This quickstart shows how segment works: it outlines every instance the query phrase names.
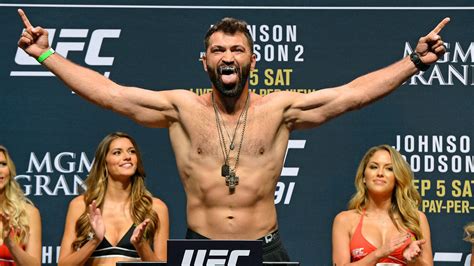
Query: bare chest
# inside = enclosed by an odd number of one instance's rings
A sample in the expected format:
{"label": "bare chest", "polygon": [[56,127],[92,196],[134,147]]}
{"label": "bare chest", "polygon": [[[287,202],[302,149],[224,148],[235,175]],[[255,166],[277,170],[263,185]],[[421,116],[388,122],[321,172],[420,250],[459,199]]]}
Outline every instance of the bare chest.
{"label": "bare chest", "polygon": [[236,114],[232,116],[217,115],[212,108],[202,108],[199,112],[195,112],[193,116],[185,119],[183,125],[189,139],[189,151],[203,157],[209,156],[214,157],[227,156],[231,157],[242,156],[261,156],[266,154],[271,151],[276,142],[287,142],[289,136],[281,135],[281,117],[277,114],[271,115],[265,110],[258,112],[254,108],[250,108],[247,115]]}

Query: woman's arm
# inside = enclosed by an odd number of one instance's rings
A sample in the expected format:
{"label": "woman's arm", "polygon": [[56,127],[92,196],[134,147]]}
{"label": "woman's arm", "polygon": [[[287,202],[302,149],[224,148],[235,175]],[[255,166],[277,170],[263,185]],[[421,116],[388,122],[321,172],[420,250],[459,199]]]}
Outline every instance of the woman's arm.
{"label": "woman's arm", "polygon": [[[40,214],[37,208],[31,205],[27,204],[26,207],[26,212],[28,216],[30,230],[29,228],[28,242],[24,251],[21,245],[14,240],[14,232],[9,234],[4,240],[5,245],[7,246],[11,254],[16,265],[20,266],[41,265],[41,221]],[[9,223],[4,222],[4,226]],[[16,230],[10,227],[10,230]]]}
{"label": "woman's arm", "polygon": [[350,215],[348,211],[345,211],[340,213],[334,218],[332,232],[332,250],[333,266],[340,266],[348,264],[351,262],[350,249],[350,226],[349,217]]}
{"label": "woman's arm", "polygon": [[73,250],[72,244],[76,238],[75,226],[78,219],[85,209],[85,204],[83,200],[83,196],[79,196],[72,200],[69,206],[66,218],[65,227],[61,244],[61,248],[60,252],[58,265],[84,265],[87,261],[93,252],[103,239],[105,234],[105,228],[103,225],[100,210],[96,206],[94,201],[89,207],[89,215],[94,232],[94,236],[83,246],[78,250]]}
{"label": "woman's arm", "polygon": [[144,230],[149,221],[148,219],[141,223],[135,230],[131,238],[131,242],[134,246],[139,254],[142,261],[167,261],[167,241],[169,237],[169,223],[168,210],[166,204],[162,201],[154,197],[153,202],[153,208],[158,216],[159,222],[156,229],[153,242],[154,250],[151,249],[149,242],[144,240],[143,237]]}
{"label": "woman's arm", "polygon": [[154,203],[154,208],[158,215],[159,219],[159,223],[154,239],[154,252],[160,261],[167,261],[167,241],[169,238],[169,218],[167,205],[161,200],[155,198]]}
{"label": "woman's arm", "polygon": [[420,228],[423,235],[423,240],[422,244],[418,245],[421,250],[421,251],[420,255],[414,260],[413,261],[408,263],[408,265],[425,266],[433,266],[433,258],[431,240],[430,229],[428,221],[425,214],[423,212],[419,211],[420,221]]}

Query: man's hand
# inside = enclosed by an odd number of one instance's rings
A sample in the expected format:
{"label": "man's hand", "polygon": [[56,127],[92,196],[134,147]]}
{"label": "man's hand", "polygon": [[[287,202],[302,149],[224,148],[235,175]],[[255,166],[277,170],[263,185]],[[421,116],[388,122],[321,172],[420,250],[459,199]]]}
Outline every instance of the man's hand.
{"label": "man's hand", "polygon": [[432,31],[425,36],[420,38],[416,47],[415,50],[418,55],[423,63],[429,65],[434,63],[446,52],[446,48],[439,34],[444,27],[449,23],[450,19],[447,17],[442,20]]}
{"label": "man's hand", "polygon": [[43,53],[49,49],[48,32],[44,29],[38,26],[34,28],[29,21],[26,15],[22,9],[18,9],[18,12],[21,19],[25,28],[24,32],[22,34],[18,42],[18,46],[22,49],[28,54],[36,59]]}

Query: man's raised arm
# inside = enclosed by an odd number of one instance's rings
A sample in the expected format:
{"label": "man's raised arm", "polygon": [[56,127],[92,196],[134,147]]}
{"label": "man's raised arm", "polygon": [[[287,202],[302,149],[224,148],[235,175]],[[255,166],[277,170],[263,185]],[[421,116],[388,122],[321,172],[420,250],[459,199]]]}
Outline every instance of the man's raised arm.
{"label": "man's raised arm", "polygon": [[425,36],[420,38],[413,54],[391,65],[360,77],[342,86],[334,88],[320,90],[306,95],[303,94],[292,97],[291,105],[285,113],[285,121],[292,129],[310,128],[318,125],[328,120],[351,110],[360,108],[392,92],[419,70],[424,70],[437,61],[445,52],[446,48],[439,34],[442,29],[447,25],[450,20],[449,18],[445,18],[430,32]]}
{"label": "man's raised arm", "polygon": [[23,49],[26,53],[36,59],[65,83],[68,87],[79,95],[96,104],[122,114],[131,118],[141,124],[153,127],[168,127],[170,123],[175,120],[177,116],[177,112],[172,102],[174,97],[178,96],[179,92],[164,91],[160,92],[131,87],[122,86],[114,82],[100,74],[87,68],[78,65],[57,54],[50,48],[48,40],[48,32],[44,29],[40,27],[33,27],[23,10],[19,9],[18,12],[25,28],[18,42],[18,46]]}

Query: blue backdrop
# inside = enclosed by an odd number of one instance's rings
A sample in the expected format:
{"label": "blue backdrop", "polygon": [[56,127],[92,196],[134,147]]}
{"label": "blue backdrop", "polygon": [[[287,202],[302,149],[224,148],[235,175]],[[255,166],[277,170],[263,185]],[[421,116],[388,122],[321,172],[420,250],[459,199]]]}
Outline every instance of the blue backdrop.
{"label": "blue backdrop", "polygon": [[353,180],[359,160],[370,146],[386,143],[394,146],[406,156],[414,171],[423,200],[422,210],[427,214],[431,227],[435,265],[468,265],[470,246],[462,240],[462,226],[473,220],[474,156],[473,146],[474,46],[474,20],[472,3],[468,1],[451,1],[447,7],[442,1],[379,1],[375,2],[359,1],[265,1],[261,3],[202,1],[198,6],[192,1],[163,1],[155,6],[146,1],[82,1],[74,4],[70,1],[53,1],[31,4],[3,1],[0,5],[0,22],[3,27],[0,56],[0,110],[2,125],[0,143],[8,147],[17,166],[17,179],[41,211],[43,224],[43,264],[56,264],[68,203],[77,193],[90,168],[96,146],[105,135],[113,131],[125,131],[136,138],[143,152],[149,190],[167,203],[170,210],[171,238],[183,238],[185,231],[185,197],[179,180],[167,130],[144,128],[119,115],[92,105],[69,91],[62,83],[15,46],[23,26],[15,10],[20,6],[25,9],[32,23],[49,29],[53,48],[67,58],[98,71],[119,83],[156,90],[182,88],[202,94],[211,86],[199,60],[203,47],[203,36],[209,26],[224,16],[242,18],[250,24],[258,59],[257,70],[251,77],[251,88],[263,95],[278,90],[295,90],[304,93],[345,83],[360,75],[387,65],[409,54],[419,38],[427,33],[444,17],[450,16],[452,21],[441,33],[447,45],[447,53],[433,68],[413,77],[398,90],[387,97],[361,110],[346,114],[316,129],[294,132],[291,137],[285,164],[275,197],[278,211],[280,229],[291,257],[305,265],[331,265],[331,226],[334,216],[344,209],[354,191]]}

